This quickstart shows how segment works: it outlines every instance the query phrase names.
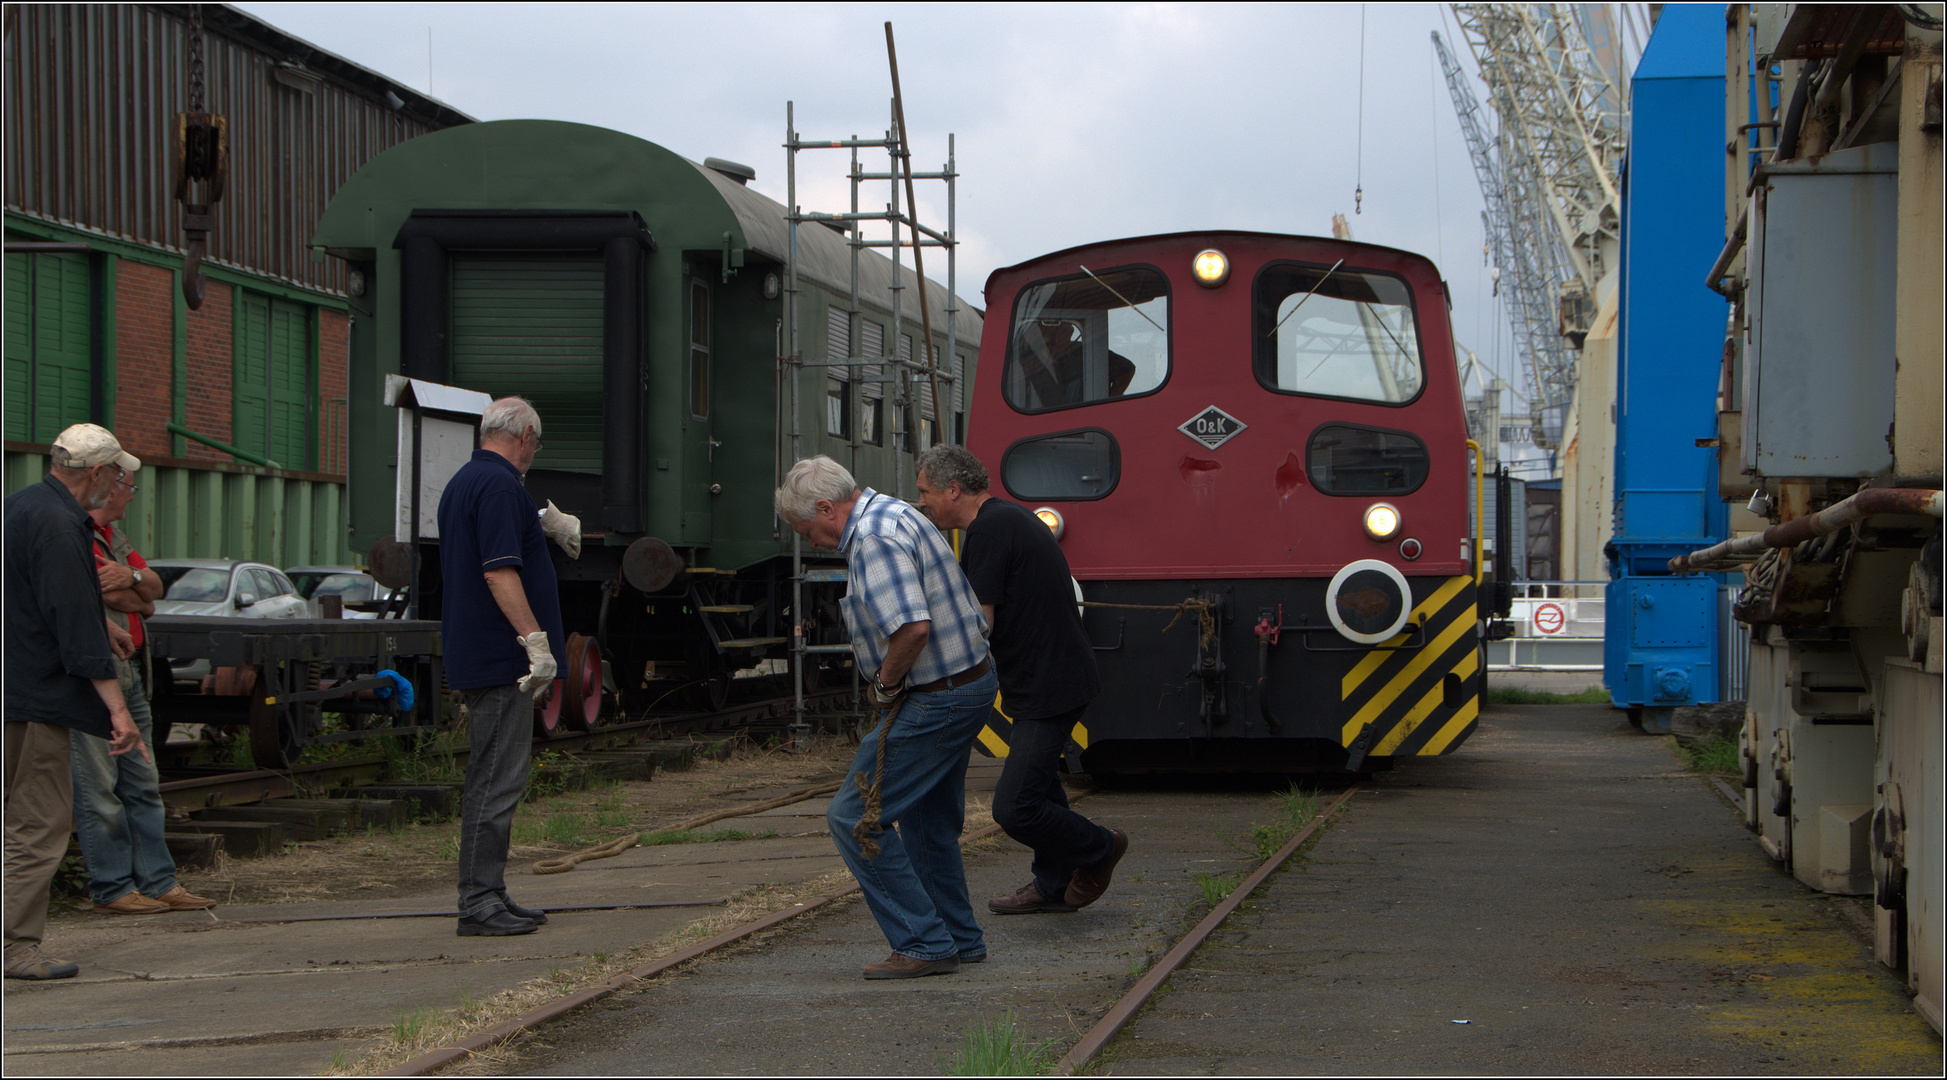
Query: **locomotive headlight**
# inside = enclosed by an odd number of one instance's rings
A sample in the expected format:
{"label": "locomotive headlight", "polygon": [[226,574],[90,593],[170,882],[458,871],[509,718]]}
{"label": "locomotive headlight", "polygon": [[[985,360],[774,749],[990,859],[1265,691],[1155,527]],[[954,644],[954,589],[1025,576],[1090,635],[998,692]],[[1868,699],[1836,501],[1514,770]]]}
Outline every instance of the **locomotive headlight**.
{"label": "locomotive headlight", "polygon": [[1204,249],[1193,258],[1193,273],[1199,284],[1211,288],[1219,287],[1227,280],[1229,269],[1228,259],[1222,252],[1215,249]]}
{"label": "locomotive headlight", "polygon": [[1366,509],[1363,519],[1363,526],[1368,536],[1375,541],[1387,541],[1398,533],[1401,523],[1401,516],[1396,507],[1387,503],[1376,503]]}
{"label": "locomotive headlight", "polygon": [[1034,514],[1051,532],[1055,539],[1059,541],[1063,536],[1065,529],[1065,523],[1061,514],[1053,508],[1044,506],[1033,510]]}

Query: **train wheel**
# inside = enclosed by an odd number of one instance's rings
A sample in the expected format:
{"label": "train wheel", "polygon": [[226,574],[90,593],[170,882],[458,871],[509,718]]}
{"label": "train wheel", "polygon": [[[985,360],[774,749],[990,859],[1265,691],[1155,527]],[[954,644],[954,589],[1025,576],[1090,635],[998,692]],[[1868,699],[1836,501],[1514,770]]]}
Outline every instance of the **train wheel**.
{"label": "train wheel", "polygon": [[554,738],[564,732],[563,703],[567,697],[566,678],[556,678],[552,691],[544,702],[536,702],[534,709],[534,729],[537,738]]}
{"label": "train wheel", "polygon": [[564,685],[558,687],[566,696],[558,706],[562,722],[569,731],[589,731],[600,725],[603,688],[600,645],[591,637],[574,632],[567,637],[567,671]]}
{"label": "train wheel", "polygon": [[255,670],[256,677],[250,695],[248,728],[253,761],[258,769],[286,769],[296,762],[305,742],[299,727],[302,707],[268,704],[269,699],[289,690],[282,684],[285,665],[273,663],[259,666]]}

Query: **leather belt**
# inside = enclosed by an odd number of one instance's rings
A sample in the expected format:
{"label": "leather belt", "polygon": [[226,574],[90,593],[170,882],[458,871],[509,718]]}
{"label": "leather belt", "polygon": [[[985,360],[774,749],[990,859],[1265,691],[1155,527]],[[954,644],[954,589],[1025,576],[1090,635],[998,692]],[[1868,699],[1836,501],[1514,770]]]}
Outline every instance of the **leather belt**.
{"label": "leather belt", "polygon": [[989,672],[992,666],[991,655],[961,673],[927,683],[909,687],[908,693],[929,693],[942,691],[951,687],[956,688],[975,681]]}

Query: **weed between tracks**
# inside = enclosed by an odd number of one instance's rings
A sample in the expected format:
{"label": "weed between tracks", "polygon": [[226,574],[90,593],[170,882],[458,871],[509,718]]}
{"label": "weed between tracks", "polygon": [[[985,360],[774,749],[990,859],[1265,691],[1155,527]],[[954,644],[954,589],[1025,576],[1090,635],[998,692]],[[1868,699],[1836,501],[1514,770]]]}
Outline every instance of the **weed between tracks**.
{"label": "weed between tracks", "polygon": [[1737,775],[1742,771],[1737,737],[1714,733],[1688,746],[1673,737],[1666,737],[1666,741],[1687,770],[1712,775]]}
{"label": "weed between tracks", "polygon": [[952,1062],[940,1057],[941,1073],[950,1076],[1016,1076],[1045,1075],[1056,1059],[1057,1040],[1051,1039],[1032,1044],[1018,1031],[1016,1013],[1011,1007],[999,1020],[982,1022],[969,1029],[961,1038],[958,1052]]}

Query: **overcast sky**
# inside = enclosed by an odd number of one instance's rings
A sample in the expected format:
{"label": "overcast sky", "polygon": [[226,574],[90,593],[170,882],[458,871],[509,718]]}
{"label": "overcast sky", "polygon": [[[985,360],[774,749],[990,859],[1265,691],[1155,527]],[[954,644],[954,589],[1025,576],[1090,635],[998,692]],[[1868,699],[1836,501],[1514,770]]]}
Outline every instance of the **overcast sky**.
{"label": "overcast sky", "polygon": [[[917,170],[943,165],[952,132],[958,169],[959,292],[978,303],[989,272],[1067,246],[1123,236],[1196,229],[1242,229],[1329,236],[1332,214],[1347,214],[1356,238],[1434,257],[1451,283],[1457,338],[1520,383],[1483,264],[1482,200],[1445,85],[1434,64],[1428,32],[1439,29],[1470,71],[1473,63],[1434,5],[742,5],[326,4],[243,3],[238,6],[289,32],[484,119],[551,118],[600,125],[634,134],[696,160],[713,155],[752,165],[763,193],[785,201],[785,101],[794,101],[801,137],[876,137],[889,126],[890,83],[882,24],[893,21]],[[807,210],[849,210],[843,151],[800,154],[800,204]],[[921,221],[944,225],[944,185],[920,184]],[[1364,186],[1363,213],[1354,214],[1354,187]]]}

